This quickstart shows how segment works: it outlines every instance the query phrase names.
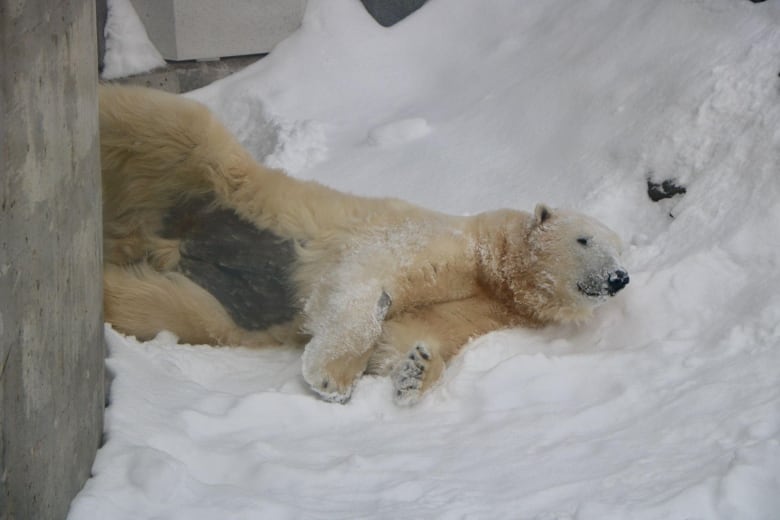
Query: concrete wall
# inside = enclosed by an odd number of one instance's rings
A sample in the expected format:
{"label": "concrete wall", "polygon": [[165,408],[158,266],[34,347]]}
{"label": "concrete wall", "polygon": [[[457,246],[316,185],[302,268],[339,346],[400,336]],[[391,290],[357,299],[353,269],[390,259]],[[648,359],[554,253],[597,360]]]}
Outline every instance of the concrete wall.
{"label": "concrete wall", "polygon": [[232,0],[228,3],[211,0],[130,0],[145,27],[150,39],[166,60],[216,59],[224,57],[267,53],[279,42],[300,26],[307,0]]}
{"label": "concrete wall", "polygon": [[97,81],[95,0],[0,0],[0,321],[0,519],[40,520],[65,518],[70,501],[86,480],[101,436],[104,399],[104,349],[101,308],[101,215],[96,85]]}

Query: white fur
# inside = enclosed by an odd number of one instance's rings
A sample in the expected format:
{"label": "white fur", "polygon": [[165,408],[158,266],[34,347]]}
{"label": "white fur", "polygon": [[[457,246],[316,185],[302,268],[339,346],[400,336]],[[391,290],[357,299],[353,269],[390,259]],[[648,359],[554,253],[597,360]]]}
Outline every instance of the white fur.
{"label": "white fur", "polygon": [[[413,404],[437,381],[447,363],[470,338],[500,328],[583,320],[603,298],[585,295],[577,286],[601,286],[618,267],[619,241],[611,231],[589,217],[539,206],[534,214],[505,210],[468,217],[448,216],[393,199],[371,199],[344,194],[312,182],[300,181],[256,163],[204,106],[176,96],[140,88],[105,87],[101,89],[101,156],[103,160],[106,280],[106,319],[127,333],[147,338],[161,329],[170,329],[184,341],[265,345],[298,341],[305,343],[302,374],[313,390],[327,400],[347,401],[358,377],[367,371],[392,375],[399,404]],[[178,243],[158,237],[163,215],[181,197],[212,194],[218,206],[234,210],[243,219],[295,242],[297,257],[291,276],[303,311],[293,321],[262,331],[243,331],[211,295],[175,271],[178,260]],[[576,240],[587,236],[590,247],[583,247]]]}

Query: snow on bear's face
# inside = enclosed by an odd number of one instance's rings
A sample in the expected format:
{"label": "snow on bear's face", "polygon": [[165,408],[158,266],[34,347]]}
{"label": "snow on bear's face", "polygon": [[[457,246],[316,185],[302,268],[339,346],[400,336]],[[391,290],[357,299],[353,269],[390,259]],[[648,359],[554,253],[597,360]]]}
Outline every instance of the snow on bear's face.
{"label": "snow on bear's face", "polygon": [[529,236],[529,240],[535,263],[548,295],[547,312],[558,315],[549,317],[559,320],[577,320],[588,315],[592,308],[602,303],[626,286],[629,281],[628,273],[618,260],[622,250],[621,241],[615,233],[594,219],[581,214],[560,210],[553,210],[541,204],[535,209],[534,226]]}

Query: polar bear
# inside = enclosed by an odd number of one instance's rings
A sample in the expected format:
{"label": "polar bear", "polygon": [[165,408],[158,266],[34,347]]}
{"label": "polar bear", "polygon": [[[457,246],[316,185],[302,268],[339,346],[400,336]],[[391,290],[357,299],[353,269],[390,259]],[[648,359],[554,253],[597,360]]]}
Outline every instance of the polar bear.
{"label": "polar bear", "polygon": [[204,105],[175,95],[137,87],[103,86],[100,91],[100,121],[104,206],[104,307],[106,320],[122,331],[145,340],[166,328],[185,342],[253,346],[298,343],[304,346],[301,373],[314,392],[327,401],[346,403],[358,379],[364,373],[390,375],[397,404],[414,404],[438,381],[446,365],[471,338],[497,329],[585,320],[594,308],[622,289],[630,279],[619,261],[621,242],[614,232],[589,217],[539,204],[532,213],[504,209],[466,217],[441,214],[399,200],[360,197],[332,190],[315,182],[298,180],[257,163]]}

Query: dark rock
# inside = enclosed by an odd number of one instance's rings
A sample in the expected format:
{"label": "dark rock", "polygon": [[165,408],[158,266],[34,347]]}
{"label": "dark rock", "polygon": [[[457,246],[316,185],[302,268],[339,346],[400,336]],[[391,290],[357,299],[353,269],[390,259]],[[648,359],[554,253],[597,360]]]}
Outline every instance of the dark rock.
{"label": "dark rock", "polygon": [[389,27],[402,20],[421,7],[427,0],[361,0],[364,6],[371,16],[381,25],[385,27]]}
{"label": "dark rock", "polygon": [[687,192],[686,188],[677,184],[675,180],[671,179],[664,180],[660,182],[656,182],[649,179],[647,180],[648,196],[654,202],[673,197],[677,195],[682,195]]}

